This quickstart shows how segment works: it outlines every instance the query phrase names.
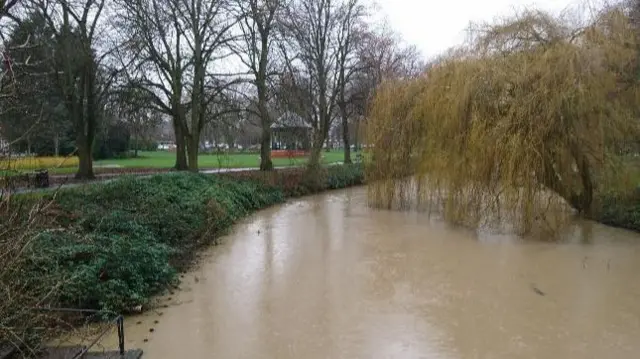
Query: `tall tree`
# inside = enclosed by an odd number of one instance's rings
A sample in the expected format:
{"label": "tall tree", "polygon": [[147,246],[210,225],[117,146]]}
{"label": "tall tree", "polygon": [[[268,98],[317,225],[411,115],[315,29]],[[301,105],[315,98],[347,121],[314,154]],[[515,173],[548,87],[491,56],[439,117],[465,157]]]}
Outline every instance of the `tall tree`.
{"label": "tall tree", "polygon": [[354,74],[351,82],[349,103],[351,108],[352,122],[354,130],[353,136],[354,146],[357,151],[359,145],[359,129],[365,124],[361,122],[366,119],[373,99],[378,88],[386,81],[416,78],[424,71],[425,67],[421,54],[415,46],[404,44],[401,38],[384,23],[379,29],[368,29],[360,34],[357,49],[359,71]]}
{"label": "tall tree", "polygon": [[349,0],[341,6],[339,17],[339,24],[337,34],[337,58],[338,88],[337,103],[341,120],[344,149],[344,163],[351,163],[349,120],[351,116],[350,95],[353,76],[358,71],[360,66],[356,54],[359,38],[364,32],[362,19],[365,15],[364,8],[357,0]]}
{"label": "tall tree", "polygon": [[128,129],[131,135],[133,142],[134,157],[138,157],[141,141],[149,139],[149,134],[159,127],[162,121],[162,113],[155,111],[149,106],[150,100],[147,92],[136,86],[129,83],[126,83],[116,91],[117,95],[113,97],[112,107]]}
{"label": "tall tree", "polygon": [[322,148],[327,138],[335,113],[336,101],[339,91],[339,78],[337,68],[339,46],[337,33],[340,23],[340,0],[296,0],[288,8],[283,24],[283,30],[289,40],[289,44],[282,44],[281,48],[285,61],[287,76],[286,81],[290,81],[291,87],[298,90],[289,92],[288,102],[296,102],[296,107],[304,111],[304,117],[313,129],[312,147],[308,165],[311,172],[315,171],[319,168]]}
{"label": "tall tree", "polygon": [[53,47],[50,43],[51,37],[48,33],[46,24],[40,16],[35,15],[21,21],[10,34],[4,44],[5,48],[4,54],[7,70],[11,71],[10,78],[13,83],[18,83],[18,86],[11,86],[11,90],[0,96],[0,125],[4,138],[13,144],[13,148],[20,147],[20,150],[30,153],[31,148],[30,143],[37,133],[46,128],[42,119],[46,117],[43,111],[48,102],[55,94],[52,78],[46,64],[53,54]]}
{"label": "tall tree", "polygon": [[125,74],[131,86],[146,92],[152,109],[170,116],[175,137],[176,151],[176,161],[174,166],[175,170],[186,170],[188,166],[186,154],[186,146],[183,128],[185,120],[185,101],[186,91],[183,81],[189,66],[189,60],[187,52],[183,45],[182,26],[177,19],[174,8],[169,0],[115,0],[120,7],[117,18],[117,27],[121,29],[123,33],[129,34],[122,46],[117,51],[122,65],[132,60],[135,64],[126,68]]}
{"label": "tall tree", "polygon": [[198,169],[198,153],[201,132],[210,114],[207,110],[211,102],[215,101],[224,96],[231,83],[226,75],[216,72],[214,66],[222,60],[230,56],[229,46],[233,38],[231,29],[237,22],[237,17],[232,12],[230,0],[116,0],[123,10],[119,13],[118,26],[130,34],[127,45],[120,54],[122,58],[135,59],[136,65],[128,69],[127,73],[130,81],[146,91],[155,109],[170,116],[173,123],[177,148],[176,169],[181,170],[189,169],[194,171]]}
{"label": "tall tree", "polygon": [[271,96],[269,89],[270,69],[270,61],[272,57],[272,45],[276,36],[277,17],[286,5],[286,0],[238,0],[238,4],[241,11],[242,20],[240,24],[243,36],[238,54],[241,60],[249,69],[257,94],[257,114],[259,118],[262,131],[260,146],[260,170],[265,171],[272,170],[273,166],[271,158],[271,126],[273,121],[271,117],[268,104]]}
{"label": "tall tree", "polygon": [[67,112],[74,126],[79,167],[75,178],[84,179],[94,178],[92,152],[97,124],[99,120],[101,107],[100,102],[114,76],[109,75],[99,80],[99,67],[106,56],[96,53],[96,45],[101,17],[107,0],[31,0],[33,7],[46,21],[55,40],[56,46],[55,55],[51,64],[55,80],[62,95]]}

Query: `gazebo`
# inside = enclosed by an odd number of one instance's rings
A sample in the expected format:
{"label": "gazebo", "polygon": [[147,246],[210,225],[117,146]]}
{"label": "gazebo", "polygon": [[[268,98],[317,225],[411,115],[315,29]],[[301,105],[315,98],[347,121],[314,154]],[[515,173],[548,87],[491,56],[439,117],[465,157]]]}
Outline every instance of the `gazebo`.
{"label": "gazebo", "polygon": [[292,112],[287,112],[281,116],[271,125],[272,135],[272,157],[295,157],[306,156],[310,148],[312,127],[300,116]]}

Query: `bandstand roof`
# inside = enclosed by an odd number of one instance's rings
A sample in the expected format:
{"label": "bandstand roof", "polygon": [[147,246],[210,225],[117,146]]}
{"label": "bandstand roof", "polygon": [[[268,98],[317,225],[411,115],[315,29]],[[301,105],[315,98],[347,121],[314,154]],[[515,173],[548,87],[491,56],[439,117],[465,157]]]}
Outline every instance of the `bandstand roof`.
{"label": "bandstand roof", "polygon": [[311,126],[300,116],[292,112],[286,112],[275,121],[271,126],[272,129],[299,128],[311,128]]}

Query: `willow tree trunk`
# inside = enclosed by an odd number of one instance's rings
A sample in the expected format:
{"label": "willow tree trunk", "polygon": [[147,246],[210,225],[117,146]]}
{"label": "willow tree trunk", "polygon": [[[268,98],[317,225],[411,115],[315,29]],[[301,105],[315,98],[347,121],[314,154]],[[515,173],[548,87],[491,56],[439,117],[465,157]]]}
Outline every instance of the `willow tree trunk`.
{"label": "willow tree trunk", "polygon": [[[544,158],[544,175],[540,178],[540,182],[546,187],[557,194],[564,199],[576,210],[582,215],[589,217],[592,213],[594,185],[590,166],[587,159],[577,147],[572,145],[571,151],[578,169],[577,177],[569,181],[563,180],[555,170],[553,158],[547,154]],[[578,190],[567,183],[580,183],[582,187]]]}
{"label": "willow tree trunk", "polygon": [[577,165],[582,186],[581,194],[577,195],[573,195],[572,202],[573,207],[577,209],[582,214],[588,217],[592,215],[592,210],[594,185],[591,173],[591,168],[587,157],[580,151],[580,147],[573,144],[571,150]]}

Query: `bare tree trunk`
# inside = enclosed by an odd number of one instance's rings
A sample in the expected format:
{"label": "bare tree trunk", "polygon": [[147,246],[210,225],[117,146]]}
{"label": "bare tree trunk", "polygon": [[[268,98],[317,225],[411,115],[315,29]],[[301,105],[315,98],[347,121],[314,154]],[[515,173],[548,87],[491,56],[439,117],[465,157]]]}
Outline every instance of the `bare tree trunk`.
{"label": "bare tree trunk", "polygon": [[91,147],[88,143],[87,135],[83,134],[79,134],[76,139],[77,152],[79,160],[79,165],[78,170],[75,176],[76,179],[91,179],[95,178],[93,171],[93,167],[92,152]]}
{"label": "bare tree trunk", "polygon": [[198,172],[198,161],[199,139],[199,135],[193,134],[187,138],[187,145],[188,163],[188,167],[189,171],[194,172]]}
{"label": "bare tree trunk", "polygon": [[[75,98],[77,111],[75,115],[76,125],[76,145],[78,149],[79,167],[75,177],[78,179],[94,179],[92,152],[97,118],[96,113],[96,97],[94,60],[90,55],[86,55],[84,66],[81,76],[80,86],[81,96]],[[91,54],[90,49],[84,53]]]}
{"label": "bare tree trunk", "polygon": [[322,151],[324,140],[320,139],[321,140],[315,140],[312,146],[310,155],[308,163],[308,170],[312,173],[320,169],[320,162],[322,154]]}
{"label": "bare tree trunk", "polygon": [[53,142],[54,140],[54,156],[57,157],[58,157],[60,153],[59,148],[59,134],[56,132],[54,135]]}
{"label": "bare tree trunk", "polygon": [[175,136],[176,152],[176,162],[174,168],[179,171],[184,171],[188,169],[186,150],[185,137],[182,130],[179,120],[174,117],[173,121],[174,132]]}
{"label": "bare tree trunk", "polygon": [[138,136],[134,136],[134,157],[136,158],[138,157],[139,145]]}
{"label": "bare tree trunk", "polygon": [[342,108],[344,105],[341,106],[342,128],[342,132],[344,148],[344,164],[352,164],[350,149],[350,135],[348,117],[346,113],[346,109]]}
{"label": "bare tree trunk", "polygon": [[357,152],[359,151],[359,135],[360,125],[359,127],[360,121],[356,116],[354,127],[354,151]]}
{"label": "bare tree trunk", "polygon": [[322,129],[314,133],[311,151],[307,167],[308,172],[312,178],[317,176],[317,174],[321,167],[321,161],[323,146],[327,139],[326,132]]}
{"label": "bare tree trunk", "polygon": [[273,164],[271,158],[271,131],[270,127],[266,127],[263,125],[261,137],[261,144],[260,157],[261,155],[260,170],[263,171],[269,171],[273,170]]}
{"label": "bare tree trunk", "polygon": [[272,135],[271,130],[271,122],[267,107],[266,90],[266,84],[262,82],[261,86],[258,86],[259,92],[259,106],[261,121],[261,145],[260,152],[261,156],[260,169],[262,171],[269,171],[273,170],[273,165],[271,157],[271,139]]}

